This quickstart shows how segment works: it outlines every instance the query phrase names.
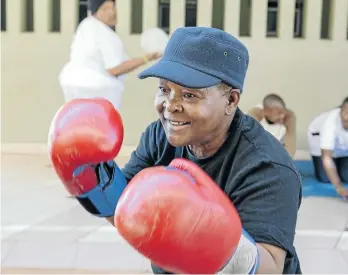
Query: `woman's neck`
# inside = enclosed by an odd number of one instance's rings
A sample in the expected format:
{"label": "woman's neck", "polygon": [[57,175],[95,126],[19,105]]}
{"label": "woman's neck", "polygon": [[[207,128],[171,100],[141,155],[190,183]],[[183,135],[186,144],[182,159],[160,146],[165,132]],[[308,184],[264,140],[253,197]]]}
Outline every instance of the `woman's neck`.
{"label": "woman's neck", "polygon": [[103,19],[100,15],[96,13],[97,14],[92,15],[93,17],[102,23],[107,26],[109,26],[105,20],[103,20]]}

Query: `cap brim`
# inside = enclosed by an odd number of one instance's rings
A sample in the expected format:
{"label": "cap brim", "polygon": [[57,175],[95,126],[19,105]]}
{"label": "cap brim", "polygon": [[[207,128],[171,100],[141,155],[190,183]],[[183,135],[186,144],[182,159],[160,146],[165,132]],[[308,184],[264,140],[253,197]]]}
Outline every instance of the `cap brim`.
{"label": "cap brim", "polygon": [[217,78],[207,74],[201,72],[179,63],[174,62],[170,61],[163,61],[161,60],[155,64],[142,72],[137,76],[141,79],[152,77],[164,79],[172,82],[184,87],[196,89],[211,87],[221,83],[221,80]]}

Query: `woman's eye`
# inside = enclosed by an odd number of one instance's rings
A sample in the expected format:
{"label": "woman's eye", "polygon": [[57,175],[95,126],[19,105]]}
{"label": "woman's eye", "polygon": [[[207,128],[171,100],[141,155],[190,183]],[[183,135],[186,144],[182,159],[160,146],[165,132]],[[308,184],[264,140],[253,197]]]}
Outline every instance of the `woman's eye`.
{"label": "woman's eye", "polygon": [[167,89],[163,87],[159,87],[159,89],[162,93],[166,93],[169,91]]}
{"label": "woman's eye", "polygon": [[190,98],[188,99],[193,98],[196,96],[190,93],[185,93],[184,96],[186,98]]}

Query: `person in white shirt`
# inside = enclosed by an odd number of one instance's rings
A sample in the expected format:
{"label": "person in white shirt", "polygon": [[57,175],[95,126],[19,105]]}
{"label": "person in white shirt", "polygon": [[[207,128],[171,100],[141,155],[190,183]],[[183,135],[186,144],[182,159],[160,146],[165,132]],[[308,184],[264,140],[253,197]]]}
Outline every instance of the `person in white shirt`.
{"label": "person in white shirt", "polygon": [[283,144],[285,148],[292,157],[296,154],[296,121],[295,114],[291,110],[287,109],[284,101],[279,95],[273,94],[268,94],[263,98],[263,103],[252,108],[248,111],[248,115],[260,122],[264,129],[273,135],[277,140]]}
{"label": "person in white shirt", "polygon": [[331,182],[335,187],[338,193],[339,194],[344,197],[348,197],[348,188],[344,188],[342,184],[343,182],[348,183],[348,98],[347,96],[340,107],[323,113],[319,115],[311,121],[307,133],[310,153],[311,153],[313,160],[316,178],[321,182],[327,183]]}
{"label": "person in white shirt", "polygon": [[89,98],[102,97],[109,100],[117,110],[120,108],[124,89],[124,75],[150,61],[160,57],[160,53],[152,53],[139,58],[128,59],[125,53],[123,44],[120,38],[112,28],[117,24],[117,14],[114,0],[90,0],[88,4],[91,15],[86,18],[79,24],[72,43],[69,62],[64,66],[59,76],[59,80],[64,96],[65,101],[69,101],[76,98]]}

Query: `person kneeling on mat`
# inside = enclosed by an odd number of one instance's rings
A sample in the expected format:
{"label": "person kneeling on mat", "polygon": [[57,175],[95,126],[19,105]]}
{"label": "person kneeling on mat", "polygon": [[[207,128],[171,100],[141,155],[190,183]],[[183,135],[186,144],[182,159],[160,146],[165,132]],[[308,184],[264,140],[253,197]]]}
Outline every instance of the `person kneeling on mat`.
{"label": "person kneeling on mat", "polygon": [[332,183],[336,189],[338,194],[344,197],[348,197],[348,188],[344,188],[343,183],[348,183],[348,97],[343,100],[343,102],[340,107],[334,109],[323,113],[313,119],[309,126],[307,134],[308,138],[309,148],[313,160],[315,175],[318,181],[325,183]]}
{"label": "person kneeling on mat", "polygon": [[269,94],[264,97],[262,105],[258,105],[252,108],[248,112],[248,114],[260,122],[262,126],[278,140],[282,143],[292,158],[296,152],[296,118],[294,112],[288,109],[285,104],[284,100],[278,95],[274,94]]}
{"label": "person kneeling on mat", "polygon": [[50,154],[55,170],[68,190],[88,212],[98,217],[104,217],[116,227],[120,235],[139,252],[151,261],[153,273],[210,274],[301,273],[299,260],[293,244],[294,240],[298,209],[301,203],[301,177],[293,161],[282,145],[269,135],[261,125],[241,111],[238,106],[242,94],[249,61],[248,49],[238,40],[222,30],[202,27],[185,27],[176,29],[170,39],[163,56],[158,62],[140,74],[140,79],[154,77],[159,79],[158,90],[155,99],[155,105],[159,118],[148,126],[141,136],[139,144],[123,169],[119,169],[115,161],[123,140],[123,128],[120,116],[110,103],[101,99],[72,100],[57,112],[50,129]]}

